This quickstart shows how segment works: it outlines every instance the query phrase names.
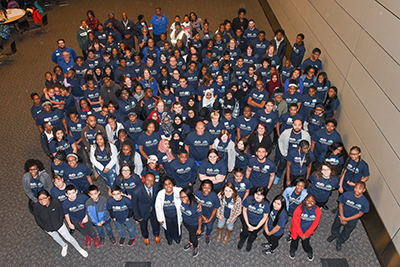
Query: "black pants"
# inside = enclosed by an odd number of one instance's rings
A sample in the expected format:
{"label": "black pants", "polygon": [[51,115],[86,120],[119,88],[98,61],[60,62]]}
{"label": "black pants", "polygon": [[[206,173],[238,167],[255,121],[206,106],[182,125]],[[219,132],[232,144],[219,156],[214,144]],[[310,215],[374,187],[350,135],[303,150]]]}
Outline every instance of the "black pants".
{"label": "black pants", "polygon": [[158,41],[162,40],[160,38],[160,35],[157,35],[153,33],[153,37],[155,45]]}
{"label": "black pants", "polygon": [[299,240],[301,240],[302,245],[303,249],[306,253],[312,253],[313,251],[313,250],[310,244],[310,237],[309,237],[304,240],[301,239],[300,236],[297,236],[297,239],[292,239],[290,247],[290,251],[293,252],[297,251],[298,247]]}
{"label": "black pants", "polygon": [[165,217],[165,221],[167,228],[167,230],[165,230],[165,236],[168,242],[172,242],[172,240],[174,240],[178,243],[181,239],[181,235],[179,233],[179,228],[177,216],[173,216],[171,217]]}
{"label": "black pants", "polygon": [[265,232],[265,230],[263,233],[266,238],[268,241],[270,245],[270,249],[273,250],[274,250],[278,247],[279,243],[279,239],[283,236],[283,234],[278,236],[274,235],[272,235],[268,236]]}
{"label": "black pants", "polygon": [[34,214],[33,209],[34,202],[30,199],[29,199],[28,203],[28,207],[31,214]]}
{"label": "black pants", "polygon": [[196,233],[198,229],[198,225],[188,225],[187,223],[183,222],[184,226],[185,226],[189,233],[189,242],[193,244],[193,248],[197,248],[198,246],[197,234]]}
{"label": "black pants", "polygon": [[321,207],[325,205],[328,201],[329,199],[323,202],[316,201],[316,205],[319,207]]}
{"label": "black pants", "polygon": [[[346,240],[348,240],[358,221],[359,220],[348,221],[346,225],[342,225],[338,216],[335,216],[335,219],[331,228],[331,235],[335,237],[337,237],[337,241],[340,243],[345,243]],[[343,227],[343,229],[340,233],[341,227]]]}
{"label": "black pants", "polygon": [[[306,180],[306,173],[302,175],[294,175],[290,173],[290,180],[291,182],[290,186],[295,186],[295,183],[294,182],[299,179],[303,179]],[[287,178],[287,177],[285,174],[284,185],[285,190],[287,186],[286,184]]]}
{"label": "black pants", "polygon": [[[250,189],[249,194],[249,196],[251,196],[255,194],[257,188],[258,187],[254,186]],[[265,197],[267,197],[269,191],[268,186],[264,186]]]}
{"label": "black pants", "polygon": [[96,233],[92,224],[89,219],[89,221],[87,223],[83,223],[83,224],[79,222],[75,222],[75,221],[72,222],[75,227],[76,231],[77,230],[85,236],[91,236],[89,237],[94,238],[97,236]]}
{"label": "black pants", "polygon": [[[251,246],[256,239],[257,237],[258,232],[262,230],[263,228],[263,226],[253,231],[249,231],[248,227],[243,218],[242,227],[242,231],[240,234],[240,242],[243,243],[248,239],[247,244],[247,246]],[[250,224],[254,227],[258,226],[256,225]]]}
{"label": "black pants", "polygon": [[149,234],[147,224],[148,226],[148,221],[150,220],[152,228],[153,234],[156,237],[160,236],[159,235],[160,230],[160,226],[159,222],[158,222],[155,214],[155,210],[153,209],[150,213],[149,217],[145,220],[143,219],[140,223],[140,227],[143,238],[149,238]]}

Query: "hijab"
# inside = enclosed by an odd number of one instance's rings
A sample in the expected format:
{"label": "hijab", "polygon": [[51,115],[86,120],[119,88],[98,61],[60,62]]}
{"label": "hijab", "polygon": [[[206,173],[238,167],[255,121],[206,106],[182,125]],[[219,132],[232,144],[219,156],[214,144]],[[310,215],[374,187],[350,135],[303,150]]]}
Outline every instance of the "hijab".
{"label": "hijab", "polygon": [[[178,154],[179,149],[184,145],[181,135],[181,132],[177,131],[174,131],[171,136],[170,145],[171,150],[173,154]],[[174,135],[178,135],[179,137],[179,139],[175,140],[174,137]]]}
{"label": "hijab", "polygon": [[[202,99],[202,108],[205,107],[207,108],[211,106],[212,107],[214,103],[215,100],[214,95],[211,89],[207,89],[205,92],[204,97]],[[209,99],[207,99],[206,95],[209,93],[211,93],[211,98]]]}
{"label": "hijab", "polygon": [[[268,83],[269,89],[268,88],[269,96],[272,96],[274,91],[276,88],[280,88],[279,76],[277,72],[273,72],[272,74],[271,72],[271,79]],[[272,77],[273,77],[275,76],[277,77],[277,81],[275,82],[272,81]]]}
{"label": "hijab", "polygon": [[[171,136],[174,129],[173,124],[170,117],[167,112],[163,112],[161,115],[161,126],[164,131],[165,134]],[[169,121],[167,125],[164,121],[167,118],[169,118]]]}
{"label": "hijab", "polygon": [[200,119],[196,111],[192,108],[191,108],[187,111],[192,110],[195,114],[196,115],[192,118],[191,118],[188,116],[184,122],[185,124],[189,125],[190,129],[195,129],[195,127],[198,121],[200,121]]}
{"label": "hijab", "polygon": [[[234,108],[236,103],[234,95],[234,91],[232,89],[228,89],[225,94],[224,99],[223,97],[223,102],[224,108],[228,108],[232,109],[232,112]],[[228,101],[227,95],[229,92],[232,96],[233,97],[229,100]]]}
{"label": "hijab", "polygon": [[[176,130],[182,132],[182,127],[184,122],[183,119],[182,115],[178,114],[177,113],[174,117],[174,119],[172,123],[172,124],[174,128],[174,130]],[[180,118],[181,122],[180,124],[176,124],[175,122],[175,118],[178,118],[176,117]]]}
{"label": "hijab", "polygon": [[155,114],[157,114],[157,120],[156,120],[158,123],[159,125],[161,123],[160,118],[160,117],[157,110],[153,110],[147,118],[148,119],[152,119],[152,115]]}
{"label": "hijab", "polygon": [[[171,152],[171,149],[166,149],[165,146],[165,142],[169,140],[165,139],[162,139],[159,143],[158,146],[158,150],[162,153],[163,153],[167,154],[168,160],[168,162],[172,161],[174,158]],[[171,135],[172,137],[172,132]]]}
{"label": "hijab", "polygon": [[[197,100],[195,96],[192,95],[187,98],[187,102],[184,106],[183,109],[187,111],[192,108],[195,110],[198,110],[198,104]],[[187,103],[189,103],[189,100],[193,100],[194,101],[194,105],[192,106],[191,106]]]}

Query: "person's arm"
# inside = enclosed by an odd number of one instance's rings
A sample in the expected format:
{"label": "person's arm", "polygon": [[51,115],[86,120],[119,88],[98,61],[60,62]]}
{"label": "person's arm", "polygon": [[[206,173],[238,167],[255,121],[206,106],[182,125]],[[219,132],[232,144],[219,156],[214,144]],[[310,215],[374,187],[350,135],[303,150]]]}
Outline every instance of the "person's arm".
{"label": "person's arm", "polygon": [[198,216],[198,228],[196,232],[197,235],[200,235],[202,231],[202,224],[203,220],[202,216]]}
{"label": "person's arm", "polygon": [[66,134],[67,134],[71,133],[69,132],[65,118],[62,118],[61,122],[62,120],[62,124],[66,132]]}
{"label": "person's arm", "polygon": [[65,214],[65,219],[67,223],[69,228],[72,230],[76,229],[75,228],[75,227],[72,223],[70,219],[70,218],[69,214]]}
{"label": "person's arm", "polygon": [[271,189],[273,182],[275,178],[275,173],[270,173],[269,182],[267,187],[269,188],[267,189]]}
{"label": "person's arm", "polygon": [[87,179],[91,186],[92,184],[93,186],[93,182],[92,179],[90,175],[87,175]]}
{"label": "person's arm", "polygon": [[109,163],[105,166],[105,169],[111,170],[110,169],[117,164],[118,156],[118,151],[115,145],[110,144],[111,150],[111,159]]}
{"label": "person's arm", "polygon": [[148,158],[147,154],[144,152],[143,147],[142,145],[138,145],[140,155],[141,154],[146,160]]}
{"label": "person's arm", "polygon": [[301,237],[305,234],[302,232],[301,225],[301,217],[302,209],[300,204],[294,211],[293,213],[292,220],[292,224],[290,228],[291,237],[294,238],[298,237],[297,236]]}
{"label": "person's arm", "polygon": [[252,106],[260,108],[264,108],[266,101],[263,101],[259,104],[252,100],[252,97],[249,97],[247,103]]}
{"label": "person's arm", "polygon": [[77,146],[77,142],[74,142],[71,146],[73,150],[73,153],[77,154],[78,147]]}
{"label": "person's arm", "polygon": [[246,177],[248,180],[251,174],[252,168],[251,169],[248,165],[246,171]]}
{"label": "person's arm", "polygon": [[286,185],[289,186],[291,185],[290,172],[290,168],[292,163],[289,161],[287,161],[286,172]]}
{"label": "person's arm", "polygon": [[249,195],[250,189],[247,189],[245,192],[245,194],[242,200],[242,203]]}
{"label": "person's arm", "polygon": [[[214,208],[211,214],[210,218],[209,218],[205,220],[203,220],[204,224],[206,224],[210,222],[215,216],[217,212],[218,208]],[[203,216],[205,217],[204,214]]]}
{"label": "person's arm", "polygon": [[245,207],[243,207],[242,214],[243,214],[243,218],[246,224],[249,228],[252,227],[249,223],[247,211],[247,208]]}
{"label": "person's arm", "polygon": [[316,142],[313,140],[312,139],[311,144],[310,150],[314,153],[315,146]]}
{"label": "person's arm", "polygon": [[[30,176],[32,176],[28,173],[26,173],[24,176],[22,180],[23,184],[23,188],[26,194],[34,203],[38,202],[38,201],[37,197],[33,194],[30,185]],[[25,175],[29,175],[29,177],[26,177]]]}
{"label": "person's arm", "polygon": [[312,166],[313,163],[310,163],[307,167],[306,181],[307,179],[308,181],[311,172]]}
{"label": "person's arm", "polygon": [[241,134],[240,129],[241,128],[237,127],[237,132],[236,141],[239,141],[241,138]]}
{"label": "person's arm", "polygon": [[343,193],[344,192],[343,185],[345,175],[347,171],[348,170],[344,170],[344,171],[341,177],[340,178],[339,183],[339,187],[338,189],[339,193]]}
{"label": "person's arm", "polygon": [[185,144],[185,148],[189,155],[189,151],[190,147],[189,146]]}
{"label": "person's arm", "polygon": [[[269,215],[270,214],[263,214],[263,217],[260,221],[256,227],[253,227],[253,230],[257,230],[258,229],[264,225]],[[274,230],[276,227],[273,229]],[[279,226],[279,228],[278,231],[280,228]]]}
{"label": "person's arm", "polygon": [[221,174],[217,174],[219,175],[216,175],[214,180],[212,180],[214,184],[216,184],[220,183],[224,181],[226,176]]}

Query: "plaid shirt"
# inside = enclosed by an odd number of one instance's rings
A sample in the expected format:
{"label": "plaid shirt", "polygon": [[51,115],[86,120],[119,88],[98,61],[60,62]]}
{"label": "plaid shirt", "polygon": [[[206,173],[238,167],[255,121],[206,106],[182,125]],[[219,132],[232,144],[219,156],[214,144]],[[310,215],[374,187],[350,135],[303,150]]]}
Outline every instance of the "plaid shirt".
{"label": "plaid shirt", "polygon": [[[231,223],[234,217],[236,217],[240,215],[242,211],[242,202],[240,196],[238,196],[236,202],[233,203],[233,209],[231,211],[230,217],[228,218],[227,223]],[[221,199],[221,192],[220,194],[219,192],[218,197],[220,201],[220,206],[218,209],[220,214],[223,215],[224,213],[225,207],[227,204],[225,198],[223,199]],[[231,201],[233,202],[233,200]]]}

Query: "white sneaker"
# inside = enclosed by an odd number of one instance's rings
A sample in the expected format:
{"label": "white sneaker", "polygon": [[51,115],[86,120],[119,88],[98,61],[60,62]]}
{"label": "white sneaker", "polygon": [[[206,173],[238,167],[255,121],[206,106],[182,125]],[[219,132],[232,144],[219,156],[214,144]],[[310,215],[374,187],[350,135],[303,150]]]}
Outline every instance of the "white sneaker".
{"label": "white sneaker", "polygon": [[61,253],[62,257],[65,257],[67,254],[68,245],[66,244],[65,244],[62,249]]}
{"label": "white sneaker", "polygon": [[80,249],[82,250],[79,250],[79,252],[82,256],[86,258],[87,256],[88,258],[88,254],[87,251],[83,250],[85,249]]}

